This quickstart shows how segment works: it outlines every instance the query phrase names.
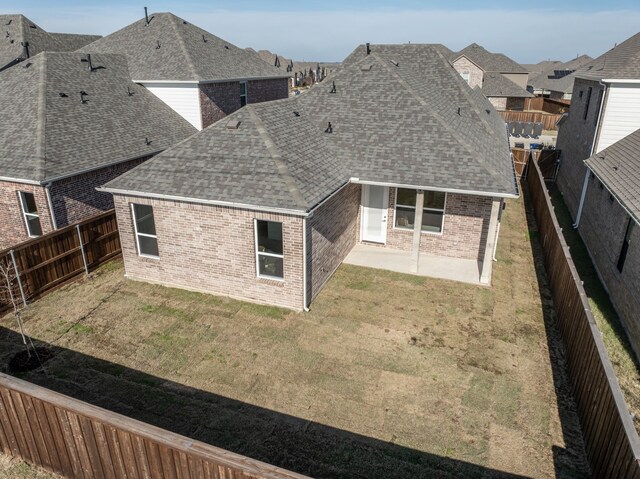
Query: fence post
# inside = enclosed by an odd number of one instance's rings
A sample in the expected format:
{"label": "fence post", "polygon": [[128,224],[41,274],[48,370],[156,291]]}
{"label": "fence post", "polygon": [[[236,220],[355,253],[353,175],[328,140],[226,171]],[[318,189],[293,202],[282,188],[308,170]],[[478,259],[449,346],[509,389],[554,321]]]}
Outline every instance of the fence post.
{"label": "fence post", "polygon": [[23,301],[24,307],[27,307],[27,303],[26,298],[23,287],[22,282],[20,278],[20,274],[19,269],[17,263],[15,259],[14,250],[12,249],[10,250],[10,254],[14,267],[14,269],[16,273],[16,277],[21,295]]}
{"label": "fence post", "polygon": [[83,241],[80,229],[80,225],[76,223],[76,229],[79,242],[82,255],[82,256],[85,272],[88,276],[89,273],[87,261],[84,248]]}

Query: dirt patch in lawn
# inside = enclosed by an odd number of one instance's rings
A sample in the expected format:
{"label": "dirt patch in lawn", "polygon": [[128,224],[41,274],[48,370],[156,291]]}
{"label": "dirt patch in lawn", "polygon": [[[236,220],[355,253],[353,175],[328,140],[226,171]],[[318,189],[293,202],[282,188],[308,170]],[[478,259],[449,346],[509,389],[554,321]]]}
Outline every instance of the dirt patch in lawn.
{"label": "dirt patch in lawn", "polygon": [[[581,477],[588,474],[580,431],[562,361],[562,349],[553,325],[553,313],[543,273],[535,268],[522,201],[507,202],[491,288],[342,265],[306,314],[126,280],[120,263],[112,263],[84,280],[62,288],[33,304],[24,315],[26,329],[35,339],[57,347],[55,356],[42,368],[24,374],[24,378],[105,407],[239,453],[319,478],[496,477]],[[0,358],[4,363],[21,348],[9,315],[0,321]]]}

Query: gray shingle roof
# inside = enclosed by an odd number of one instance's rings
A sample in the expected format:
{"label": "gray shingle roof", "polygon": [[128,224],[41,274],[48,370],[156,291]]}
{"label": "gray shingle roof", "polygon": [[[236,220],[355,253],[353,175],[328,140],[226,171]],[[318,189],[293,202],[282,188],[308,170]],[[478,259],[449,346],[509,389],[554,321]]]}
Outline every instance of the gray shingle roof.
{"label": "gray shingle roof", "polygon": [[[317,62],[301,61],[293,61],[293,70],[288,74],[293,76],[297,73],[311,70],[315,70],[318,66],[325,69],[325,73],[328,74],[341,64],[337,63]],[[257,51],[251,48],[246,48],[246,50],[257,55],[269,65],[274,66],[275,62],[276,54],[275,54],[268,50],[261,50]],[[277,55],[280,63],[279,71],[286,73],[287,66],[289,65],[292,60],[281,55]]]}
{"label": "gray shingle roof", "polygon": [[[574,71],[582,66],[594,60],[587,55],[582,55],[567,62],[551,62],[547,65],[545,69],[529,76],[528,84],[535,89],[546,90],[557,92],[568,93],[572,92],[575,74],[569,74],[558,78],[555,71]],[[548,63],[550,62],[540,62],[543,63]]]}
{"label": "gray shingle roof", "polygon": [[[200,201],[225,202],[306,212],[349,179],[464,191],[490,195],[517,195],[518,191],[507,141],[505,124],[479,89],[472,90],[444,58],[437,46],[398,45],[372,46],[372,55],[352,60],[306,94],[289,99],[247,106],[106,185],[107,190],[134,192],[144,195],[165,195]],[[226,128],[230,121],[241,121],[238,130]],[[330,121],[334,132],[324,133]],[[336,93],[330,93],[333,80],[336,85]]]}
{"label": "gray shingle roof", "polygon": [[584,161],[590,169],[594,172],[607,188],[627,210],[634,218],[636,222],[640,224],[640,158],[637,154],[640,150],[640,128],[634,132]]}
{"label": "gray shingle roof", "polygon": [[2,33],[0,37],[0,70],[10,63],[26,58],[22,43],[28,43],[29,56],[34,56],[43,51],[54,51],[59,52],[72,51],[90,42],[97,40],[101,36],[48,33],[23,15],[16,14],[14,15],[0,15],[0,25]]}
{"label": "gray shingle roof", "polygon": [[501,74],[496,72],[484,72],[483,79],[482,91],[486,97],[533,97],[533,95],[525,90],[515,83]]}
{"label": "gray shingle roof", "polygon": [[453,61],[463,55],[480,67],[486,72],[515,73],[528,73],[525,68],[502,53],[493,53],[488,51],[477,43],[473,43],[451,57]]}
{"label": "gray shingle roof", "polygon": [[289,77],[286,73],[261,61],[253,54],[219,38],[204,30],[170,13],[156,13],[150,15],[151,21],[147,26],[145,18],[135,22],[82,48],[83,52],[119,53],[127,56],[132,79],[138,81],[218,81],[254,78],[268,78]]}
{"label": "gray shingle roof", "polygon": [[[119,55],[92,54],[91,58],[95,71],[89,71],[88,63],[80,61],[87,55],[79,53],[58,53],[44,52],[3,72],[0,76],[0,156],[0,176],[41,182],[156,153],[196,132],[190,124],[143,87],[131,82],[125,58]],[[81,91],[86,92],[86,103],[81,103]]]}
{"label": "gray shingle roof", "polygon": [[588,63],[578,68],[574,74],[577,77],[599,80],[606,79],[640,79],[640,33],[637,33],[612,49]]}

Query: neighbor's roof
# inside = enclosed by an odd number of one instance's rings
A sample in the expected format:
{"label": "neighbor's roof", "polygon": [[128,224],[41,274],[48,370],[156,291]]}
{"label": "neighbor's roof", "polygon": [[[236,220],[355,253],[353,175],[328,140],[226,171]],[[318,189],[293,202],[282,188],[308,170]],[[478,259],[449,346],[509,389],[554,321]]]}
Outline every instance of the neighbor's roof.
{"label": "neighbor's roof", "polygon": [[[280,65],[278,70],[291,76],[293,76],[297,73],[303,73],[306,71],[315,70],[319,67],[325,69],[325,73],[328,74],[340,65],[339,63],[316,62],[302,61],[293,61],[293,68],[292,72],[287,72],[287,67],[292,61],[292,60],[281,55],[277,55]],[[257,51],[251,48],[244,49],[257,55],[271,66],[275,66],[276,53],[275,54],[268,50],[261,50]]]}
{"label": "neighbor's roof", "polygon": [[101,37],[94,35],[82,35],[54,33],[47,32],[24,16],[19,14],[13,15],[0,15],[1,34],[0,39],[0,70],[12,63],[26,59],[22,43],[28,43],[29,56],[34,56],[43,51],[54,51],[58,52],[73,51]]}
{"label": "neighbor's roof", "polygon": [[[372,45],[372,54],[351,61],[304,95],[284,100],[247,106],[104,186],[109,191],[184,198],[196,201],[233,203],[306,212],[350,179],[491,195],[512,196],[518,193],[504,122],[479,90],[472,90],[444,58],[437,46],[399,45]],[[229,129],[228,124],[240,121],[238,129]],[[325,133],[330,121],[333,133]],[[331,94],[332,82],[336,84],[336,92]]]}
{"label": "neighbor's roof", "polygon": [[582,55],[565,63],[559,62],[549,66],[544,70],[534,74],[530,74],[528,84],[536,90],[545,90],[566,93],[572,93],[575,74],[571,73],[557,78],[556,71],[567,72],[565,71],[573,72],[577,69],[593,60],[589,55]]}
{"label": "neighbor's roof", "polygon": [[[432,55],[434,49],[440,52],[440,53],[445,60],[449,60],[454,53],[449,48],[442,44],[420,44],[408,43],[403,45],[410,46],[415,55],[419,56],[424,55]],[[342,65],[348,65],[361,59],[366,53],[366,44],[361,44],[343,60]],[[402,45],[392,44],[376,44],[375,47],[379,53],[386,51],[394,51]]]}
{"label": "neighbor's roof", "polygon": [[576,77],[596,80],[611,79],[640,79],[640,32],[639,32],[607,52],[577,69],[575,73]]}
{"label": "neighbor's roof", "polygon": [[488,97],[521,97],[526,98],[535,96],[530,93],[500,73],[494,72],[486,72],[483,76],[482,93]]}
{"label": "neighbor's roof", "polygon": [[607,188],[621,204],[633,217],[636,222],[640,224],[640,159],[638,155],[640,148],[640,128],[634,132],[584,161],[587,165],[607,187]]}
{"label": "neighbor's roof", "polygon": [[157,13],[149,15],[150,24],[144,18],[80,49],[85,52],[120,53],[127,56],[132,79],[136,81],[218,81],[254,78],[274,78],[289,77],[286,73],[261,61],[252,53],[238,47],[170,13]]}
{"label": "neighbor's roof", "polygon": [[488,51],[477,43],[473,43],[456,54],[453,54],[451,58],[452,62],[464,55],[483,70],[487,72],[516,73],[528,73],[525,68],[502,53],[493,53]]}
{"label": "neighbor's roof", "polygon": [[[156,153],[194,133],[195,129],[180,116],[143,87],[131,82],[125,58],[120,55],[93,54],[90,58],[95,71],[90,71],[85,54],[43,52],[0,74],[0,177],[42,182],[123,161]],[[81,102],[81,91],[85,92],[85,103]]]}

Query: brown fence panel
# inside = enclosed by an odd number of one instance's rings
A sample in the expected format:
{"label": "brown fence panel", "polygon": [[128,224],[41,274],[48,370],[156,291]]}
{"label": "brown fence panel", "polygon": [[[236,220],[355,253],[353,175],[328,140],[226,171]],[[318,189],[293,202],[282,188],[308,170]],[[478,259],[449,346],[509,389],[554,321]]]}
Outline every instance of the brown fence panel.
{"label": "brown fence panel", "polygon": [[584,290],[553,210],[540,168],[536,161],[531,161],[527,181],[542,244],[545,266],[548,274],[559,329],[565,345],[567,366],[570,376],[591,469],[594,477],[640,478],[640,440],[627,407],[592,313]]}
{"label": "brown fence panel", "polygon": [[[0,261],[10,266],[19,273],[19,280],[15,280],[12,285],[13,294],[22,301],[22,293],[28,301],[40,296],[47,291],[85,272],[85,260],[87,269],[93,268],[107,260],[120,254],[121,250],[115,211],[111,210],[77,223],[22,243],[11,249],[0,252]],[[0,296],[0,312],[11,307],[5,291]]]}
{"label": "brown fence panel", "polygon": [[514,165],[516,173],[518,180],[521,180],[526,174],[526,170],[529,159],[531,154],[530,150],[519,148],[512,148],[511,150],[513,157]]}
{"label": "brown fence panel", "polygon": [[168,478],[287,479],[310,479],[304,476],[182,436],[83,402],[13,377],[0,373],[0,452],[26,461],[69,478]]}
{"label": "brown fence panel", "polygon": [[505,122],[514,122],[512,121],[526,122],[543,123],[543,130],[557,130],[556,123],[563,115],[537,112],[507,110],[499,112]]}
{"label": "brown fence panel", "polygon": [[569,110],[570,102],[569,100],[561,100],[539,97],[529,98],[525,99],[524,110],[535,110],[553,114],[563,114]]}

